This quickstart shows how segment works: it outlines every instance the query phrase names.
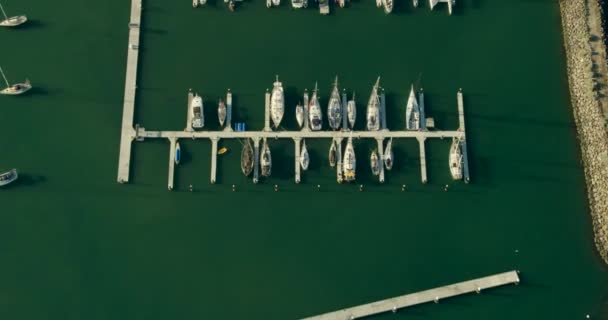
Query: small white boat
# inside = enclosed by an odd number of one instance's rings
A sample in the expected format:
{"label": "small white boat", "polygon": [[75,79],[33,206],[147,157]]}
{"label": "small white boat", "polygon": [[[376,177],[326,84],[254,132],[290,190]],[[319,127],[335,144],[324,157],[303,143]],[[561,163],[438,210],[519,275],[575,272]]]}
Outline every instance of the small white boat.
{"label": "small white boat", "polygon": [[199,4],[201,5],[205,5],[207,2],[207,0],[199,0]]}
{"label": "small white boat", "polygon": [[201,97],[197,94],[195,94],[191,102],[191,114],[192,112],[191,124],[193,129],[200,129],[204,127],[204,123],[203,102],[202,97]]}
{"label": "small white boat", "polygon": [[270,104],[270,112],[274,127],[278,128],[281,122],[282,118],[284,114],[284,93],[282,83],[278,80],[278,76],[276,76],[276,80],[273,84],[273,88],[271,93]]}
{"label": "small white boat", "polygon": [[9,184],[13,182],[18,179],[18,174],[17,169],[13,169],[5,173],[0,174],[0,186],[4,186]]}
{"label": "small white boat", "polygon": [[337,130],[339,129],[342,119],[342,104],[339,91],[338,84],[338,77],[336,76],[327,109],[328,119],[329,124],[332,129]]}
{"label": "small white boat", "polygon": [[341,8],[344,8],[345,6],[345,1],[347,0],[337,0],[337,2]]}
{"label": "small white boat", "polygon": [[30,81],[26,79],[27,80],[23,83],[10,84],[7,79],[1,67],[0,68],[0,73],[2,76],[5,82],[7,87],[1,90],[0,89],[0,94],[5,95],[18,95],[22,94],[26,92],[32,88]]}
{"label": "small white boat", "polygon": [[266,4],[267,8],[270,8],[272,5],[272,0],[266,0]]}
{"label": "small white boat", "polygon": [[332,140],[331,146],[329,150],[329,161],[330,165],[332,168],[336,166],[337,158],[337,149],[335,141]]}
{"label": "small white boat", "polygon": [[308,153],[306,145],[305,140],[303,140],[303,144],[300,156],[300,163],[301,167],[303,170],[307,170],[308,168],[310,159],[309,158],[309,153]]}
{"label": "small white boat", "polygon": [[218,105],[218,118],[220,125],[220,127],[224,126],[225,121],[227,112],[226,105],[222,99],[220,97]]}
{"label": "small white boat", "polygon": [[418,0],[413,0],[413,6],[417,8],[419,4]]}
{"label": "small white boat", "polygon": [[453,138],[452,144],[450,149],[449,160],[450,171],[453,179],[455,180],[459,180],[463,178],[463,159],[462,150],[461,146],[462,142],[460,138]]}
{"label": "small white boat", "polygon": [[356,172],[356,157],[352,141],[352,137],[349,137],[347,145],[345,151],[342,166],[343,164],[343,179],[348,182],[355,180]]}
{"label": "small white boat", "polygon": [[320,105],[318,99],[318,91],[317,84],[315,84],[315,88],[313,92],[312,96],[309,102],[308,110],[310,127],[312,131],[317,131],[321,130],[322,126],[322,113]]}
{"label": "small white boat", "polygon": [[373,150],[370,156],[370,162],[372,174],[377,176],[380,172],[380,167],[378,154],[376,150]]}
{"label": "small white boat", "polygon": [[261,175],[265,177],[269,177],[271,174],[271,169],[272,163],[270,150],[266,139],[264,139],[263,148],[260,157]]}
{"label": "small white boat", "polygon": [[299,128],[302,128],[304,121],[304,106],[298,103],[295,110],[296,118]]}
{"label": "small white boat", "polygon": [[199,3],[199,0],[193,0],[193,5],[192,3],[193,7],[194,8],[198,7]]}
{"label": "small white boat", "polygon": [[1,4],[0,5],[0,9],[4,18],[4,20],[0,21],[0,27],[15,27],[20,25],[24,23],[28,20],[26,15],[21,15],[9,17],[8,18]]}
{"label": "small white boat", "polygon": [[406,107],[406,130],[420,130],[420,109],[416,97],[413,85],[412,85],[410,93]]}
{"label": "small white boat", "polygon": [[367,109],[367,116],[366,114],[367,125],[366,126],[368,131],[378,131],[380,128],[380,101],[379,97],[378,92],[380,77],[379,77],[374,85],[368,102]]}
{"label": "small white boat", "polygon": [[329,1],[327,0],[318,0],[320,13],[322,15],[328,15],[330,12]]}
{"label": "small white boat", "polygon": [[176,143],[175,152],[175,158],[174,160],[176,165],[180,165],[179,164],[181,160],[181,148],[179,142]]}
{"label": "small white boat", "polygon": [[280,0],[272,0],[272,4],[275,6],[279,6],[280,4]]}
{"label": "small white boat", "polygon": [[304,7],[304,4],[305,0],[292,0],[291,3],[292,3],[292,7],[296,9],[299,9]]}
{"label": "small white boat", "polygon": [[392,138],[390,138],[386,146],[384,153],[384,163],[385,167],[387,170],[391,170],[393,166],[393,159],[392,142]]}
{"label": "small white boat", "polygon": [[354,127],[356,118],[356,110],[355,93],[353,93],[353,95],[352,100],[348,101],[347,106],[347,113],[349,124],[351,129]]}
{"label": "small white boat", "polygon": [[394,4],[393,0],[382,0],[382,3],[384,8],[384,12],[387,14],[391,13],[393,9]]}
{"label": "small white boat", "polygon": [[382,5],[382,0],[376,0],[376,5],[379,9]]}

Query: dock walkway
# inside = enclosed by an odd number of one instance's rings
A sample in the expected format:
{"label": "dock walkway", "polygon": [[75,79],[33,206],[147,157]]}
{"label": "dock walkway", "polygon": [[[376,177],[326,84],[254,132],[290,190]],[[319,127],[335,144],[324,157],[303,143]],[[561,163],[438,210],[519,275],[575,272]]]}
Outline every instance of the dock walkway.
{"label": "dock walkway", "polygon": [[511,271],[453,284],[432,289],[387,299],[323,314],[302,319],[303,320],[344,320],[357,319],[391,311],[395,312],[399,309],[425,303],[434,302],[438,302],[444,299],[456,296],[475,292],[479,293],[487,289],[510,284],[518,284],[520,280],[517,271]]}

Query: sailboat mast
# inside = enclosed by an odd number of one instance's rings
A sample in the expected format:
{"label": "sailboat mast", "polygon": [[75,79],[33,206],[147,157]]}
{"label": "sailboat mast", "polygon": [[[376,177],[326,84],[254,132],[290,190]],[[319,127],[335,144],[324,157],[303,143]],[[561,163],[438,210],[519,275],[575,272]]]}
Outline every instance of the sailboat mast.
{"label": "sailboat mast", "polygon": [[5,12],[0,2],[0,10],[1,10],[3,15],[6,21],[7,19],[8,21],[8,17],[7,17]]}
{"label": "sailboat mast", "polygon": [[10,85],[4,74],[4,73],[1,67],[0,68],[0,73],[1,73],[3,78],[6,83],[7,87],[10,87]]}

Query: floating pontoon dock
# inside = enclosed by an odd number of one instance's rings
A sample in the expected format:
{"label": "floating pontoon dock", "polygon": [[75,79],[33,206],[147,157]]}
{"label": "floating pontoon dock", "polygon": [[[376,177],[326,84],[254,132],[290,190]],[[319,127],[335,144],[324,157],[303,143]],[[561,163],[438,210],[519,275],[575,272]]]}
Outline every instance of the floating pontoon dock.
{"label": "floating pontoon dock", "polygon": [[502,273],[432,289],[379,301],[357,306],[303,319],[304,320],[345,320],[358,319],[387,312],[396,312],[400,309],[420,304],[432,302],[438,302],[444,299],[456,296],[475,292],[479,293],[487,289],[510,284],[518,284],[520,280],[517,271],[511,271]]}

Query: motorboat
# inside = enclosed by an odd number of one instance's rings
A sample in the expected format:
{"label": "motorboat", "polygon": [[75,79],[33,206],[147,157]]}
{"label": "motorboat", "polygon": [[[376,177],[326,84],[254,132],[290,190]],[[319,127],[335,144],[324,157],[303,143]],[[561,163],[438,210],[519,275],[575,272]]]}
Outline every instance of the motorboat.
{"label": "motorboat", "polygon": [[384,163],[385,167],[387,170],[391,170],[393,166],[393,159],[394,155],[392,149],[392,138],[390,138],[386,146],[384,153]]}
{"label": "motorboat", "polygon": [[224,126],[224,125],[226,118],[227,110],[226,105],[222,99],[220,97],[218,104],[218,118],[220,126],[220,127]]}
{"label": "motorboat", "polygon": [[353,95],[352,100],[348,101],[347,106],[347,115],[349,124],[351,129],[354,128],[355,123],[356,119],[356,110],[355,93],[353,93]]}
{"label": "motorboat", "polygon": [[367,118],[367,131],[378,131],[380,128],[380,101],[379,97],[378,92],[380,77],[379,77],[374,85],[368,102],[367,109],[366,120]]}
{"label": "motorboat", "polygon": [[269,177],[271,174],[271,169],[272,163],[270,150],[267,141],[265,137],[263,144],[262,153],[261,151],[260,157],[261,175],[265,177]]}
{"label": "motorboat", "polygon": [[352,137],[349,137],[347,145],[345,149],[343,161],[342,166],[343,164],[343,179],[348,182],[355,181],[356,165],[356,157],[352,141]]}
{"label": "motorboat", "polygon": [[309,120],[311,130],[316,131],[321,130],[322,126],[322,113],[320,105],[318,99],[318,88],[316,83],[315,88],[313,92],[312,96],[309,102],[308,110]]}
{"label": "motorboat", "polygon": [[249,139],[248,138],[246,142],[243,146],[242,152],[241,155],[241,168],[244,175],[247,176],[251,175],[252,171],[253,171],[254,161],[254,156],[253,149],[252,147]]}
{"label": "motorboat", "polygon": [[181,148],[179,142],[176,143],[175,152],[175,158],[174,160],[176,165],[180,165],[179,164],[181,160],[181,156],[182,154],[181,152]]}
{"label": "motorboat", "polygon": [[276,80],[273,84],[273,88],[271,93],[270,104],[270,112],[274,127],[278,128],[281,122],[282,118],[284,114],[284,93],[282,83],[278,80],[278,76],[276,76]]}
{"label": "motorboat", "polygon": [[191,116],[192,116],[191,120],[191,124],[193,129],[200,129],[204,127],[203,101],[202,97],[197,94],[195,94],[191,102]]}
{"label": "motorboat", "polygon": [[296,115],[296,119],[299,127],[302,128],[302,127],[304,123],[304,106],[298,103],[296,107],[295,113]]}
{"label": "motorboat", "polygon": [[332,91],[330,97],[327,110],[329,124],[332,129],[337,130],[339,129],[342,119],[342,104],[338,87],[338,77],[336,77]]}
{"label": "motorboat", "polygon": [[406,107],[406,130],[420,130],[420,109],[416,97],[413,84],[409,96]]}
{"label": "motorboat", "polygon": [[392,12],[394,4],[393,0],[382,0],[383,8],[384,6],[384,11],[386,14],[390,14]]}
{"label": "motorboat", "polygon": [[1,4],[0,5],[0,9],[4,18],[4,20],[0,21],[0,27],[15,27],[20,25],[28,21],[27,16],[25,15],[21,15],[9,17],[6,14]]}
{"label": "motorboat", "polygon": [[300,156],[300,163],[301,167],[303,170],[307,170],[310,162],[309,155],[306,145],[305,140],[303,140],[303,144]]}
{"label": "motorboat", "polygon": [[329,161],[330,165],[332,168],[336,166],[337,158],[337,150],[336,143],[333,139],[329,150]]}
{"label": "motorboat", "polygon": [[13,182],[18,179],[18,174],[17,169],[13,169],[9,171],[1,174],[0,175],[0,187],[3,186],[7,185]]}
{"label": "motorboat", "polygon": [[450,149],[449,160],[450,171],[453,179],[455,180],[459,180],[463,178],[463,161],[462,146],[462,142],[461,138],[453,138],[452,144]]}
{"label": "motorboat", "polygon": [[377,176],[380,172],[380,167],[379,158],[378,154],[376,150],[373,150],[370,156],[370,162],[372,174]]}

